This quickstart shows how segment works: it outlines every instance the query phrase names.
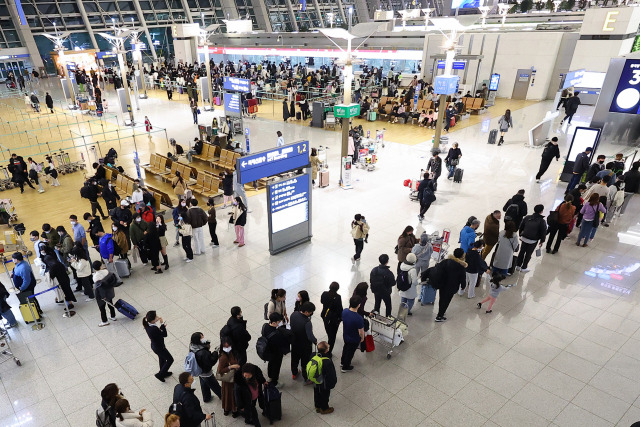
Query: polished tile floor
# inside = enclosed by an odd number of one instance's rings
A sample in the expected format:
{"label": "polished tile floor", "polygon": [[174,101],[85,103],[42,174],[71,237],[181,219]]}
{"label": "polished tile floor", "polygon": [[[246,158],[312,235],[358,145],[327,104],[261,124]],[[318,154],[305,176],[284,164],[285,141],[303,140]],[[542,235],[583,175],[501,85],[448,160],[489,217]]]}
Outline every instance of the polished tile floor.
{"label": "polished tile floor", "polygon": [[[356,283],[366,280],[380,253],[392,254],[398,236],[407,224],[421,231],[452,230],[452,245],[469,215],[483,218],[523,187],[530,207],[541,202],[549,209],[560,201],[565,185],[555,180],[562,163],[554,163],[541,185],[534,182],[541,152],[524,147],[527,129],[538,121],[552,104],[545,101],[514,112],[514,127],[501,147],[486,145],[488,130],[496,126],[496,119],[450,133],[450,142],[459,141],[463,154],[464,182],[459,185],[441,178],[436,201],[421,225],[417,221],[418,206],[410,201],[402,180],[416,177],[428,161],[430,144],[404,145],[388,133],[375,172],[354,169],[354,189],[346,191],[338,188],[339,134],[263,119],[246,121],[251,130],[253,151],[276,145],[275,131],[281,128],[287,142],[308,138],[313,146],[329,146],[330,187],[313,191],[313,241],[272,257],[268,252],[266,202],[264,194],[251,197],[245,248],[236,248],[233,233],[222,219],[219,226],[220,248],[210,249],[191,264],[182,264],[183,252],[170,247],[171,270],[158,277],[139,264],[116,294],[144,312],[154,309],[168,322],[168,347],[176,360],[173,377],[161,384],[153,377],[158,365],[139,318],[133,322],[119,315],[118,321],[100,329],[96,303],[77,303],[77,316],[66,320],[50,295],[41,298],[46,316],[46,328],[37,332],[22,324],[11,332],[11,344],[23,367],[7,362],[0,365],[0,426],[91,426],[100,401],[100,390],[109,382],[117,382],[135,410],[148,408],[159,426],[171,400],[192,331],[200,331],[215,340],[233,305],[241,306],[255,341],[263,321],[263,307],[273,286],[288,289],[287,307],[292,310],[296,292],[306,288],[315,304],[331,281],[339,281],[343,300],[348,299]],[[637,215],[640,199],[635,197],[626,215],[609,228],[601,228],[590,248],[575,248],[575,235],[565,241],[558,254],[532,259],[530,272],[507,279],[515,285],[500,296],[491,315],[474,307],[487,291],[485,284],[473,301],[456,297],[449,308],[447,323],[434,323],[433,307],[416,307],[409,321],[409,335],[389,361],[381,344],[373,353],[355,355],[355,371],[339,375],[331,400],[335,413],[320,417],[313,409],[312,389],[288,378],[288,356],[283,364],[283,425],[382,426],[627,426],[640,419],[640,312],[637,287],[640,280],[640,228]],[[168,106],[166,100],[143,101],[142,112],[186,142],[196,134],[186,106]],[[372,229],[360,263],[352,267],[353,246],[348,226],[354,213],[364,214]],[[319,314],[312,316],[317,337],[325,337]],[[218,413],[218,425],[243,424]],[[566,153],[565,127],[556,129]],[[220,413],[217,398],[204,408]],[[29,229],[40,227],[25,214],[23,219]],[[82,202],[77,195],[68,201],[70,209]],[[266,369],[252,350],[248,359]],[[343,343],[340,336],[337,345],[338,355]],[[577,117],[574,126],[589,117]]]}

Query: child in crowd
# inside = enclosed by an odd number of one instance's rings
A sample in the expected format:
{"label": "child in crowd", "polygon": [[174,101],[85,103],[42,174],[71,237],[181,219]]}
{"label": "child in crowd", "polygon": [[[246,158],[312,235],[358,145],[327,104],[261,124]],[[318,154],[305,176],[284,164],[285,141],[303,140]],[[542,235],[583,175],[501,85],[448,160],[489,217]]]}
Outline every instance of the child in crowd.
{"label": "child in crowd", "polygon": [[490,282],[491,284],[488,296],[482,301],[476,304],[479,310],[484,302],[490,302],[486,313],[492,313],[492,307],[501,292],[505,291],[507,288],[501,285],[501,281],[505,279],[505,276],[499,273],[494,273]]}

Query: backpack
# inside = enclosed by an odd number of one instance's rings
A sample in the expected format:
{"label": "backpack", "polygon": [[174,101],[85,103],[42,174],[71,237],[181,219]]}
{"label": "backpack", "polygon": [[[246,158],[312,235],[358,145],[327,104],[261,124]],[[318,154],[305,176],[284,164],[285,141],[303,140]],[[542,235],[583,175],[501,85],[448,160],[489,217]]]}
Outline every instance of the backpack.
{"label": "backpack", "polygon": [[117,243],[112,239],[114,238],[110,238],[107,240],[111,240],[113,243],[114,252],[114,256],[120,255],[121,253],[121,249]]}
{"label": "backpack", "polygon": [[190,351],[186,357],[184,363],[184,371],[190,373],[193,377],[197,377],[202,374],[202,370],[197,362],[196,357],[194,352]]}
{"label": "backpack", "polygon": [[399,291],[406,291],[410,289],[411,287],[411,283],[409,277],[409,271],[405,271],[401,270],[398,275],[396,281],[397,287]]}
{"label": "backpack", "polygon": [[100,409],[96,410],[96,426],[99,427],[115,427],[111,422],[111,420],[109,416],[109,412],[108,411],[112,408],[109,406],[105,409]]}
{"label": "backpack", "polygon": [[80,194],[82,198],[88,198],[91,196],[90,191],[91,190],[89,186],[90,185],[84,185],[80,190]]}
{"label": "backpack", "polygon": [[370,275],[370,283],[371,291],[374,293],[379,292],[384,290],[384,277],[379,271],[378,267],[375,267]]}
{"label": "backpack", "polygon": [[117,280],[114,274],[113,273],[109,273],[100,281],[101,285],[99,286],[105,289],[111,289],[117,284]]}
{"label": "backpack", "polygon": [[151,224],[152,223],[154,222],[154,218],[153,211],[149,208],[148,208],[144,210],[141,215],[143,220],[144,221]]}
{"label": "backpack", "polygon": [[323,357],[319,354],[315,354],[307,364],[306,368],[307,378],[311,381],[316,384],[322,384],[324,381],[324,376],[322,372],[323,360],[329,358]]}
{"label": "backpack", "polygon": [[509,205],[505,211],[505,217],[509,217],[512,219],[516,219],[519,214],[519,205],[515,203],[513,203]]}
{"label": "backpack", "polygon": [[268,309],[269,303],[274,302],[274,306],[275,305],[275,301],[272,299],[270,299],[266,304],[265,302],[264,309],[264,320],[269,320],[268,315]]}
{"label": "backpack", "polygon": [[427,187],[423,190],[422,197],[422,202],[425,203],[433,203],[436,199],[436,197],[432,189]]}
{"label": "backpack", "polygon": [[428,281],[431,287],[435,289],[439,289],[441,285],[444,278],[442,263],[439,263],[435,266],[427,269],[428,275],[427,274]]}
{"label": "backpack", "polygon": [[264,361],[269,361],[270,357],[268,350],[268,340],[274,336],[278,331],[274,331],[266,337],[263,335],[257,339],[256,344],[256,351],[259,357]]}

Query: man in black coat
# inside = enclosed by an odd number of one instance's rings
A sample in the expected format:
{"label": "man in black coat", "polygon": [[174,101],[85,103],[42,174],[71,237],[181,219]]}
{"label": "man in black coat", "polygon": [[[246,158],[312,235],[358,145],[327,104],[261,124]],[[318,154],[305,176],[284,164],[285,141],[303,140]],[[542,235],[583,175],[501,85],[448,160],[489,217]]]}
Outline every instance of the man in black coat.
{"label": "man in black coat", "polygon": [[468,266],[464,259],[465,254],[463,248],[456,248],[453,253],[448,258],[436,265],[430,276],[430,281],[438,288],[440,295],[438,313],[435,322],[443,322],[448,319],[444,316],[453,296],[457,293],[459,289],[466,287],[466,269]]}
{"label": "man in black coat", "polygon": [[565,115],[564,119],[560,123],[561,126],[564,121],[568,119],[568,123],[571,124],[572,116],[577,112],[578,106],[582,103],[578,96],[580,92],[576,91],[573,97],[568,98],[565,102]]}
{"label": "man in black coat", "polygon": [[592,147],[587,147],[584,152],[578,154],[574,163],[571,180],[570,181],[565,192],[565,194],[569,192],[579,183],[582,176],[589,168],[589,163],[593,149]]}
{"label": "man in black coat", "polygon": [[525,189],[521,189],[510,199],[504,204],[503,210],[505,213],[505,223],[510,220],[515,222],[517,228],[518,227],[523,218],[527,215],[528,208],[527,204],[524,200]]}
{"label": "man in black coat", "polygon": [[606,168],[604,164],[606,159],[606,155],[598,155],[596,161],[590,165],[589,169],[588,169],[585,182],[590,182],[600,172]]}
{"label": "man in black coat", "polygon": [[556,161],[558,161],[560,157],[560,153],[558,145],[558,137],[553,137],[543,150],[541,162],[539,170],[536,176],[536,182],[540,183],[541,176],[546,172],[550,165],[550,164],[554,157],[556,158]]}
{"label": "man in black coat", "polygon": [[221,329],[221,337],[227,337],[232,340],[233,347],[238,357],[238,364],[241,366],[247,362],[247,350],[251,336],[247,330],[246,325],[247,321],[243,319],[241,307],[235,306],[231,308],[231,316],[228,320],[227,324]]}
{"label": "man in black coat", "polygon": [[202,410],[199,400],[195,394],[195,390],[191,387],[194,381],[193,376],[187,372],[184,372],[179,375],[179,383],[174,387],[173,398],[173,404],[181,404],[182,410],[181,408],[180,423],[181,427],[199,427],[203,421],[211,419],[211,414],[205,414]]}
{"label": "man in black coat", "polygon": [[105,201],[106,206],[108,212],[118,207],[118,200],[120,200],[120,196],[118,194],[112,183],[108,182],[106,186],[103,187],[102,192],[102,196]]}
{"label": "man in black coat", "polygon": [[522,242],[515,268],[523,272],[531,271],[527,267],[537,243],[541,247],[545,240],[547,228],[547,224],[543,215],[544,206],[539,204],[534,207],[534,214],[525,217],[519,227],[519,235]]}
{"label": "man in black coat", "polygon": [[381,254],[379,258],[380,265],[371,269],[370,278],[371,290],[375,297],[374,311],[380,313],[381,302],[384,301],[386,310],[385,314],[388,318],[392,312],[391,294],[393,287],[395,284],[395,278],[393,273],[388,266],[389,258],[388,254]]}
{"label": "man in black coat", "polygon": [[267,346],[268,364],[267,371],[270,384],[277,387],[283,357],[290,352],[290,338],[291,334],[283,324],[284,317],[279,313],[274,312],[269,315],[269,323],[264,324],[262,330],[262,334],[267,340]]}
{"label": "man in black coat", "polygon": [[[293,335],[291,359],[291,371],[294,380],[301,371],[306,386],[312,383],[307,377],[306,367],[312,355],[312,344],[317,343],[310,318],[313,314],[315,310],[315,305],[310,302],[304,302],[301,306],[299,310],[294,312],[290,318],[290,324]],[[302,368],[300,372],[298,369],[298,363]]]}
{"label": "man in black coat", "polygon": [[13,153],[10,160],[8,168],[9,171],[12,175],[12,181],[20,187],[22,194],[24,191],[24,183],[26,182],[31,188],[35,190],[29,179],[28,174],[28,168],[22,156],[18,156],[17,154]]}

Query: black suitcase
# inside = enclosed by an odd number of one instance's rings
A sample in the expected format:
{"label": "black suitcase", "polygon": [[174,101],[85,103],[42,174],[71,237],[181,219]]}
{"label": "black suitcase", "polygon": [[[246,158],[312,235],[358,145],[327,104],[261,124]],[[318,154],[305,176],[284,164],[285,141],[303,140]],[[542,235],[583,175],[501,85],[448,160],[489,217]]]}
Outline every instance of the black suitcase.
{"label": "black suitcase", "polygon": [[489,144],[495,144],[497,139],[498,131],[497,129],[492,129],[489,134],[488,143]]}
{"label": "black suitcase", "polygon": [[301,116],[302,118],[301,112],[296,112],[296,120],[301,120]]}
{"label": "black suitcase", "polygon": [[453,181],[456,183],[461,183],[463,176],[464,170],[460,168],[456,168],[454,172]]}
{"label": "black suitcase", "polygon": [[271,425],[275,421],[281,420],[282,416],[281,396],[281,392],[273,385],[268,385],[263,390],[265,405],[263,415],[268,418]]}

